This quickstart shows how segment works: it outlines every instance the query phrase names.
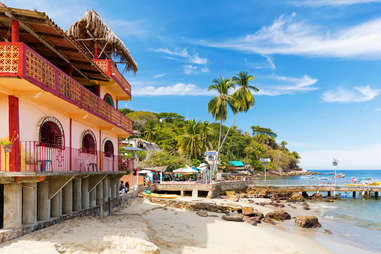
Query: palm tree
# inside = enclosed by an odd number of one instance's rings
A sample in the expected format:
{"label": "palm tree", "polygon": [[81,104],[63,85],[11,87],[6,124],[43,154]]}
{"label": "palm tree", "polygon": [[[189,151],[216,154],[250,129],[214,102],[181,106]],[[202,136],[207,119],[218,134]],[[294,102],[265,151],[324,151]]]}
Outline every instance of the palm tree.
{"label": "palm tree", "polygon": [[198,158],[203,152],[203,144],[200,132],[200,123],[195,120],[190,120],[192,121],[187,120],[185,125],[184,128],[183,134],[178,138],[179,143],[179,153],[181,154],[185,154],[189,155],[190,158]]}
{"label": "palm tree", "polygon": [[222,123],[226,120],[227,114],[227,105],[236,113],[236,109],[234,105],[234,98],[229,94],[229,90],[235,87],[235,83],[232,83],[230,79],[224,79],[221,74],[219,79],[214,79],[212,85],[209,86],[209,91],[215,90],[219,93],[209,101],[208,106],[208,111],[215,119],[220,121],[220,128],[218,142],[218,148],[221,142],[221,137]]}
{"label": "palm tree", "polygon": [[234,123],[239,112],[246,112],[254,106],[255,102],[254,95],[251,93],[260,91],[257,87],[250,85],[250,81],[254,80],[254,75],[248,75],[248,71],[244,71],[239,73],[232,78],[234,84],[236,84],[240,87],[232,94],[235,110],[233,111],[235,114],[232,123],[224,137],[224,138],[219,146],[218,151],[219,152]]}

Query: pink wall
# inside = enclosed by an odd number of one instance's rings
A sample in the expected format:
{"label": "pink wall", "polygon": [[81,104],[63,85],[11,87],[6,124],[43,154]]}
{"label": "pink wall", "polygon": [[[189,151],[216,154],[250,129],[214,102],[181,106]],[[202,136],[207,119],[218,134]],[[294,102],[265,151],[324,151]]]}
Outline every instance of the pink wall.
{"label": "pink wall", "polygon": [[7,120],[9,116],[8,105],[8,95],[2,94],[0,94],[0,119],[2,119],[2,121],[0,121],[0,139],[5,138],[7,138],[9,135],[9,125]]}

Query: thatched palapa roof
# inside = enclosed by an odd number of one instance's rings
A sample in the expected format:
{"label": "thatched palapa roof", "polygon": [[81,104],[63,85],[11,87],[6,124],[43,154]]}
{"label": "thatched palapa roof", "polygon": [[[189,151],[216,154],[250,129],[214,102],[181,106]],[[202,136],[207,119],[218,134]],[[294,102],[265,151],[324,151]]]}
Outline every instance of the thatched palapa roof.
{"label": "thatched palapa roof", "polygon": [[119,58],[119,62],[125,64],[125,70],[132,70],[136,73],[138,68],[136,63],[130,54],[128,49],[124,44],[122,40],[118,38],[115,34],[103,21],[99,14],[94,10],[88,10],[84,16],[79,20],[72,25],[66,32],[66,34],[76,40],[81,42],[84,47],[90,49],[94,53],[94,41],[97,41],[99,48],[99,54],[103,51],[102,55],[111,56]]}

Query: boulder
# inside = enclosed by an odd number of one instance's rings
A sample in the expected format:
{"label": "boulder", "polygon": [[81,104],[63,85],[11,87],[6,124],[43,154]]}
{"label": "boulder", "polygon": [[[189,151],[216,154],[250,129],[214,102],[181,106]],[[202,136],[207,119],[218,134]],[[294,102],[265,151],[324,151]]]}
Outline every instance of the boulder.
{"label": "boulder", "polygon": [[293,219],[295,220],[295,224],[300,227],[305,228],[316,228],[321,227],[321,224],[319,222],[317,217],[315,216],[297,216]]}
{"label": "boulder", "polygon": [[277,211],[270,212],[265,215],[265,219],[267,218],[273,220],[282,221],[291,219],[291,218],[290,214],[285,211],[281,210]]}
{"label": "boulder", "polygon": [[323,199],[323,196],[319,193],[314,193],[311,197],[312,200],[319,200]]}
{"label": "boulder", "polygon": [[288,200],[288,201],[293,202],[303,202],[305,200],[302,194],[298,192],[294,192],[290,197]]}
{"label": "boulder", "polygon": [[251,225],[252,225],[256,226],[258,223],[256,219],[254,218],[256,217],[244,216],[243,219],[245,222]]}
{"label": "boulder", "polygon": [[208,217],[208,212],[204,210],[200,210],[195,213],[201,217]]}
{"label": "boulder", "polygon": [[232,215],[226,215],[226,214],[222,216],[222,219],[228,221],[243,222],[243,216],[241,215],[236,214]]}
{"label": "boulder", "polygon": [[255,212],[253,207],[244,206],[243,208],[242,206],[242,214],[245,216],[252,216],[254,213]]}
{"label": "boulder", "polygon": [[225,192],[228,199],[234,202],[238,202],[239,200],[239,195],[234,192],[236,191],[227,191]]}

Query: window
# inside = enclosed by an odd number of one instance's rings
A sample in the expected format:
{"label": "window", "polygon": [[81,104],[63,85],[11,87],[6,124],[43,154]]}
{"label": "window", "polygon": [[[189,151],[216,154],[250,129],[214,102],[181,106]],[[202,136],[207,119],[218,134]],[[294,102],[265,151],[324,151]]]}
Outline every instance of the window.
{"label": "window", "polygon": [[105,157],[113,157],[114,151],[113,143],[109,140],[107,140],[104,144],[104,153]]}
{"label": "window", "polygon": [[90,130],[86,130],[88,131],[85,131],[82,137],[82,152],[86,153],[95,154],[96,154],[96,141],[95,136]]}
{"label": "window", "polygon": [[40,145],[46,146],[50,146],[59,148],[63,148],[64,146],[64,136],[62,128],[58,121],[54,118],[45,118],[40,126],[39,135],[39,141]]}
{"label": "window", "polygon": [[115,106],[112,96],[110,94],[106,94],[104,97],[104,101],[113,107],[115,107]]}

